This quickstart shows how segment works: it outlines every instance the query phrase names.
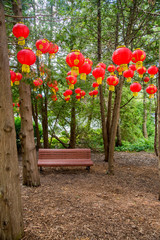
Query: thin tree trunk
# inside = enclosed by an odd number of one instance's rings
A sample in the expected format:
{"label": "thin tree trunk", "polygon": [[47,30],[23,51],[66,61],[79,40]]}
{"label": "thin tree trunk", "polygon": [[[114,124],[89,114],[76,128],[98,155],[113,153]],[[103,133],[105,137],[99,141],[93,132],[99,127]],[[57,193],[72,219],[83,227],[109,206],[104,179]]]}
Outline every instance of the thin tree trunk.
{"label": "thin tree trunk", "polygon": [[[105,157],[104,161],[107,161],[108,157],[108,147],[107,134],[105,118],[104,103],[103,89],[102,85],[99,85],[99,91],[100,107],[101,116],[102,128],[102,134],[103,138],[104,150]],[[98,62],[102,61],[101,60],[101,56],[102,52],[101,47],[101,0],[97,0],[97,15],[98,23],[97,45],[97,52]]]}
{"label": "thin tree trunk", "polygon": [[122,146],[121,133],[120,124],[120,120],[117,126],[117,131],[116,136],[117,134],[116,146]]}
{"label": "thin tree trunk", "polygon": [[155,131],[154,144],[154,148],[156,156],[158,156],[157,145],[157,106],[155,109]]}
{"label": "thin tree trunk", "polygon": [[143,84],[143,136],[146,138],[148,138],[147,127],[147,116],[146,101],[146,93],[144,83]]}
{"label": "thin tree trunk", "polygon": [[110,138],[109,148],[108,163],[108,173],[110,174],[114,174],[114,158],[113,160],[114,154],[115,140],[117,129],[118,119],[119,121],[120,106],[122,93],[122,89],[124,80],[122,79],[120,79],[120,81],[118,85],[117,86],[115,99],[114,104],[113,114],[112,119],[111,131]]}
{"label": "thin tree trunk", "polygon": [[[157,94],[158,96],[157,100],[158,100],[157,104],[158,108],[158,168],[159,180],[160,182],[160,40],[159,42],[159,65],[158,80],[158,90]],[[159,201],[160,199],[160,183],[159,185]]]}
{"label": "thin tree trunk", "polygon": [[[109,144],[110,140],[111,128],[111,124],[112,110],[112,91],[109,91],[108,102],[107,118],[106,123],[106,128],[108,140],[107,148],[107,152],[109,153]],[[108,163],[108,158],[107,161]],[[106,155],[108,156],[108,154]]]}
{"label": "thin tree trunk", "polygon": [[[22,152],[23,172],[23,184],[29,186],[39,186],[40,184],[40,179],[38,171],[37,161],[36,154],[36,149],[34,139],[34,135],[32,118],[32,114],[31,95],[30,86],[25,83],[22,80],[19,87],[20,101],[21,126],[21,131],[20,136],[22,148]],[[19,0],[16,1],[12,0],[12,5],[13,11],[16,16],[22,16],[22,12],[21,1]],[[18,21],[20,20],[19,18]]]}
{"label": "thin tree trunk", "polygon": [[44,148],[48,148],[49,145],[48,140],[48,117],[47,102],[47,97],[46,95],[48,94],[45,94],[44,101],[44,105],[42,101],[42,122],[43,134]]}
{"label": "thin tree trunk", "polygon": [[76,123],[75,108],[75,101],[73,98],[72,102],[71,117],[70,132],[70,137],[69,148],[75,148],[76,144]]}
{"label": "thin tree trunk", "polygon": [[0,101],[0,240],[20,240],[23,236],[23,221],[22,217],[21,196],[19,178],[18,160],[16,142],[16,137],[14,121],[11,90],[10,83],[9,62],[8,55],[7,38],[6,33],[5,22],[4,9],[1,0],[0,3],[0,84],[1,88]]}
{"label": "thin tree trunk", "polygon": [[38,123],[38,112],[37,105],[37,101],[36,99],[33,106],[33,102],[32,105],[32,111],[33,117],[35,124],[36,135],[37,141],[37,147],[38,149],[41,148],[40,137],[40,135]]}

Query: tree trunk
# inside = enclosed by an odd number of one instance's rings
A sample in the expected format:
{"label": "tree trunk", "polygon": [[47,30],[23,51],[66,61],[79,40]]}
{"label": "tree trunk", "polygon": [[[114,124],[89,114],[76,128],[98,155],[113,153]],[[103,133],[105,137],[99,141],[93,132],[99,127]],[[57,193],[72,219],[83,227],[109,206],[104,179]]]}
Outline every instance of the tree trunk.
{"label": "tree trunk", "polygon": [[[158,98],[157,97],[158,102],[157,100],[158,112],[158,168],[159,180],[160,182],[160,40],[159,42],[159,65],[158,80],[158,90],[157,94]],[[160,184],[159,186],[159,201],[160,199]]]}
{"label": "tree trunk", "polygon": [[146,138],[148,138],[147,127],[147,116],[146,101],[146,93],[144,83],[143,84],[143,136]]}
{"label": "tree trunk", "polygon": [[42,101],[42,122],[43,134],[44,148],[48,148],[49,144],[48,143],[48,117],[47,113],[48,115],[47,104],[47,97],[45,93],[44,102],[44,106]]}
{"label": "tree trunk", "polygon": [[[31,95],[30,86],[25,83],[22,80],[19,87],[20,101],[21,126],[21,131],[20,136],[22,148],[22,152],[23,172],[23,184],[29,186],[39,186],[40,184],[40,179],[38,171],[37,161],[36,154],[36,149],[34,139],[34,135],[32,118],[32,114]],[[12,5],[13,11],[16,16],[22,16],[22,9],[20,0],[16,1],[12,0]],[[19,19],[15,19],[19,21],[21,20]]]}
{"label": "tree trunk", "polygon": [[[108,102],[107,118],[106,123],[106,127],[107,135],[108,141],[107,139],[108,144],[107,145],[107,156],[108,158],[109,148],[110,137],[111,131],[111,124],[112,110],[112,91],[109,91]],[[108,159],[107,157],[107,161],[108,163]]]}
{"label": "tree trunk", "polygon": [[70,132],[70,139],[69,148],[75,148],[76,144],[76,124],[75,109],[75,101],[72,97],[72,102],[71,117]]}
{"label": "tree trunk", "polygon": [[22,238],[23,234],[23,224],[22,215],[21,198],[19,178],[18,159],[17,155],[16,138],[13,111],[11,90],[10,83],[9,62],[8,55],[7,38],[6,33],[5,22],[4,9],[1,0],[0,3],[0,84],[1,88],[0,101],[0,240],[17,240]]}
{"label": "tree trunk", "polygon": [[155,109],[155,131],[154,144],[154,149],[156,156],[158,156],[157,145],[157,106]]}
{"label": "tree trunk", "polygon": [[40,138],[40,134],[38,124],[38,112],[37,105],[37,101],[36,99],[33,106],[33,102],[32,105],[32,111],[33,117],[35,124],[36,135],[37,141],[37,147],[38,149],[41,148]]}
{"label": "tree trunk", "polygon": [[120,108],[121,98],[122,94],[122,90],[124,79],[120,79],[120,81],[116,88],[116,94],[114,104],[113,114],[112,119],[111,131],[110,138],[109,148],[108,163],[108,173],[110,174],[114,174],[114,158],[113,160],[114,155],[115,139],[117,130],[117,126],[119,118]]}
{"label": "tree trunk", "polygon": [[[104,150],[105,157],[104,161],[107,161],[108,157],[108,147],[107,134],[105,118],[104,103],[103,89],[102,85],[99,85],[99,91],[100,107],[101,116],[102,128],[102,134],[103,138]],[[102,61],[101,60],[101,56],[102,52],[101,47],[101,0],[97,0],[97,17],[98,21],[97,42],[97,52],[98,62]]]}
{"label": "tree trunk", "polygon": [[117,126],[117,131],[116,136],[117,134],[116,146],[122,146],[121,135],[120,122],[119,122]]}

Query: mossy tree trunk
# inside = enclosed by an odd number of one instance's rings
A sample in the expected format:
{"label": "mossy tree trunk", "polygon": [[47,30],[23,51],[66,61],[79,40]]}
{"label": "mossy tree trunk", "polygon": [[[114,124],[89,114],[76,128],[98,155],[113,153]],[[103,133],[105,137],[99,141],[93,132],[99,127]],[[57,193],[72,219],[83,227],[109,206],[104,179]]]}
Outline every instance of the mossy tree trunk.
{"label": "mossy tree trunk", "polygon": [[17,155],[16,138],[13,111],[12,98],[10,82],[9,62],[8,55],[7,39],[5,26],[5,22],[4,9],[1,0],[0,3],[0,84],[1,88],[0,101],[0,240],[17,240],[22,238],[23,234],[23,224],[22,215],[21,198],[19,178],[18,159]]}

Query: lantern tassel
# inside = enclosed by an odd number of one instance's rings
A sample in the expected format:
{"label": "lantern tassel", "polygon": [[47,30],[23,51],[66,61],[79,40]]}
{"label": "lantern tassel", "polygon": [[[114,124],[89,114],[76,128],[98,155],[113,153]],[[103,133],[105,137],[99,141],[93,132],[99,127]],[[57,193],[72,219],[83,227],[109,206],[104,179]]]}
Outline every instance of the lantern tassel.
{"label": "lantern tassel", "polygon": [[109,91],[114,91],[115,87],[113,85],[109,85]]}
{"label": "lantern tassel", "polygon": [[75,72],[78,76],[79,74],[79,67],[73,66],[71,69],[71,74],[73,77]]}
{"label": "lantern tassel", "polygon": [[25,45],[25,38],[23,37],[19,37],[18,40],[18,45],[22,45],[21,46]]}
{"label": "lantern tassel", "polygon": [[19,85],[21,83],[19,81],[15,81],[15,85]]}
{"label": "lantern tassel", "polygon": [[135,97],[138,96],[138,92],[133,92],[133,96]]}
{"label": "lantern tassel", "polygon": [[143,74],[139,74],[139,78],[143,78]]}
{"label": "lantern tassel", "polygon": [[81,73],[80,76],[81,81],[82,80],[86,80],[86,73]]}
{"label": "lantern tassel", "polygon": [[142,61],[138,61],[137,63],[136,61],[136,68],[139,68],[143,66],[143,62]]}
{"label": "lantern tassel", "polygon": [[13,82],[11,80],[11,86],[13,86]]}
{"label": "lantern tassel", "polygon": [[154,94],[149,94],[149,98],[152,99],[150,98],[154,98]]}
{"label": "lantern tassel", "polygon": [[49,59],[55,58],[55,53],[51,53],[50,55],[49,53]]}
{"label": "lantern tassel", "polygon": [[98,77],[100,78],[97,78],[97,82],[100,86],[102,83],[102,77]]}
{"label": "lantern tassel", "polygon": [[40,57],[41,59],[42,55],[42,52],[39,50],[36,51],[36,56]]}
{"label": "lantern tassel", "polygon": [[121,64],[120,67],[124,70],[122,71],[128,70],[128,65],[126,64]]}
{"label": "lantern tassel", "polygon": [[152,74],[151,73],[150,78],[154,78],[154,75]]}
{"label": "lantern tassel", "polygon": [[127,80],[127,82],[131,82],[131,77],[128,77]]}
{"label": "lantern tassel", "polygon": [[122,75],[122,72],[117,73],[120,75]]}
{"label": "lantern tassel", "polygon": [[24,72],[29,73],[30,71],[30,69],[29,65],[23,64],[22,67],[22,72]]}

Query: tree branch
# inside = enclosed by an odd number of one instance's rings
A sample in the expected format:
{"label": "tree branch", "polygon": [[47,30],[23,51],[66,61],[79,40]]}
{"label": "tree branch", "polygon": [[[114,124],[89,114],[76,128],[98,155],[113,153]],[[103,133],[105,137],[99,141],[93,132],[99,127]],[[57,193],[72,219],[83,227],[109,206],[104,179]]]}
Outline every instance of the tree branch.
{"label": "tree branch", "polygon": [[133,97],[129,99],[124,105],[120,106],[120,109],[126,106],[134,97],[132,96]]}

